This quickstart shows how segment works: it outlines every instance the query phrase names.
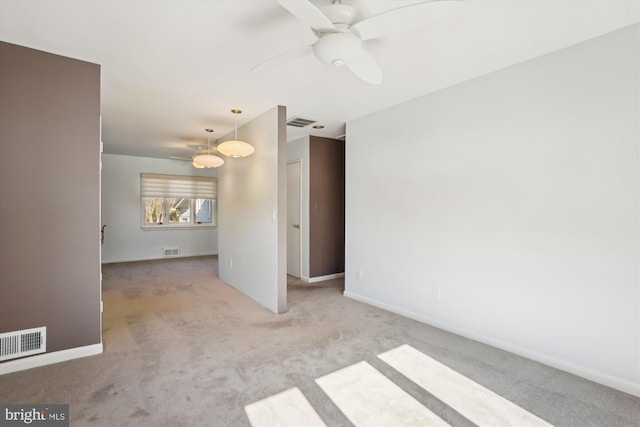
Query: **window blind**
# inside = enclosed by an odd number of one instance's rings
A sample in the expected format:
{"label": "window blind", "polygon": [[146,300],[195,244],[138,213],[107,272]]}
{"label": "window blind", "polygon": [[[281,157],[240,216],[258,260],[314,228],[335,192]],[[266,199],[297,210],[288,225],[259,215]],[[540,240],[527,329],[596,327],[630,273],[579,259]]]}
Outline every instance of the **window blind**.
{"label": "window blind", "polygon": [[217,178],[158,174],[142,173],[141,178],[140,189],[141,197],[176,197],[210,199],[217,199]]}

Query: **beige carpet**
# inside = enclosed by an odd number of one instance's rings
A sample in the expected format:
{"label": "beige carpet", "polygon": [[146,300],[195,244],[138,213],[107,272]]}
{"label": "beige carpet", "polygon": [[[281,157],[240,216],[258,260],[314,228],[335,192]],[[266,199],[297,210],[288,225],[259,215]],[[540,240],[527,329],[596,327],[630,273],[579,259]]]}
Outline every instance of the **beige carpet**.
{"label": "beige carpet", "polygon": [[103,269],[104,315],[104,354],[6,375],[0,377],[0,403],[70,403],[71,426],[248,426],[249,422],[245,406],[296,387],[327,426],[351,425],[350,421],[314,380],[364,361],[447,423],[454,426],[474,425],[458,411],[400,373],[376,356],[406,344],[547,422],[559,426],[638,426],[639,399],[545,366],[343,297],[343,281],[337,280],[311,285],[290,279],[288,314],[275,315],[217,279],[217,260],[215,256],[105,265]]}

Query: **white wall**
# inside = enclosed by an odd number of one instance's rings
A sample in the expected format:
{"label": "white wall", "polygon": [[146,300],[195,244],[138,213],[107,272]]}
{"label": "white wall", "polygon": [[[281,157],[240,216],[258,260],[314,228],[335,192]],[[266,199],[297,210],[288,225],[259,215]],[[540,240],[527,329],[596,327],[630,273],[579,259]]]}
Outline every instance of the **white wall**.
{"label": "white wall", "polygon": [[287,162],[301,161],[301,176],[300,199],[301,204],[300,215],[301,236],[300,240],[301,278],[308,281],[310,277],[309,262],[309,250],[310,246],[309,231],[309,207],[310,187],[309,174],[310,168],[309,145],[309,137],[306,136],[287,143]]}
{"label": "white wall", "polygon": [[[249,296],[275,313],[282,313],[287,310],[286,289],[286,107],[278,106],[238,128],[238,138],[252,144],[255,148],[255,153],[249,157],[236,159],[230,158],[225,159],[225,164],[219,171],[219,275],[222,280]],[[234,138],[234,132],[218,140],[222,142]]]}
{"label": "white wall", "polygon": [[[639,26],[635,25],[604,36],[347,123],[346,166],[346,295],[375,304],[635,394],[640,394],[639,190]],[[432,297],[433,288],[441,288],[441,300]]]}
{"label": "white wall", "polygon": [[141,222],[140,173],[157,173],[198,176],[217,176],[216,169],[196,169],[189,162],[151,158],[107,154],[103,154],[102,185],[102,223],[107,224],[104,243],[102,247],[102,261],[106,263],[111,262],[131,261],[162,258],[164,247],[180,247],[180,256],[190,256],[216,254],[218,251],[217,228],[213,227],[179,230],[142,230]]}

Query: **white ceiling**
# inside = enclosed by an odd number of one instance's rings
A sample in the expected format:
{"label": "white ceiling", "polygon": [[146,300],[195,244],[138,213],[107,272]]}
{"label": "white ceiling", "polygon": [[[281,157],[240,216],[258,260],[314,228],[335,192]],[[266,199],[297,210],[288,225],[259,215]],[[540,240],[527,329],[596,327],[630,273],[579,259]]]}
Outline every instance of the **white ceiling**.
{"label": "white ceiling", "polygon": [[[288,128],[288,141],[307,134],[334,137],[344,135],[344,122],[405,101],[612,31],[640,21],[640,0],[465,0],[462,10],[446,19],[414,31],[365,42],[365,47],[378,61],[384,73],[382,85],[374,86],[360,81],[345,68],[335,68],[322,64],[313,55],[273,69],[251,72],[254,66],[276,55],[313,42],[315,38],[307,26],[286,11],[274,0],[30,0],[0,0],[0,40],[96,63],[102,66],[102,91],[103,139],[107,153],[156,157],[189,156],[198,145],[206,145],[205,127],[215,128],[214,139],[234,130],[234,116],[229,109],[240,108],[239,125],[279,104],[287,106],[288,117],[297,116],[314,119],[326,126],[323,130]],[[357,6],[366,16],[414,2],[401,0],[343,0]],[[319,7],[330,0],[313,0]]]}

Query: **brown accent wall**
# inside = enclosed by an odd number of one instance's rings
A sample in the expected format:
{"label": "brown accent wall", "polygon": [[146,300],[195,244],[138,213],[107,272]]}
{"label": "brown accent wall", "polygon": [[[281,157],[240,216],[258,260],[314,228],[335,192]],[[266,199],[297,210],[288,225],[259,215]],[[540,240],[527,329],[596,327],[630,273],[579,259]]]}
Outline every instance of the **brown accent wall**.
{"label": "brown accent wall", "polygon": [[0,333],[34,327],[47,326],[47,352],[100,343],[99,177],[100,105],[100,66],[7,43],[0,41]]}
{"label": "brown accent wall", "polygon": [[344,142],[339,140],[311,136],[309,142],[310,172],[309,240],[310,277],[316,277],[344,272],[345,210],[344,190],[345,186],[345,157]]}

